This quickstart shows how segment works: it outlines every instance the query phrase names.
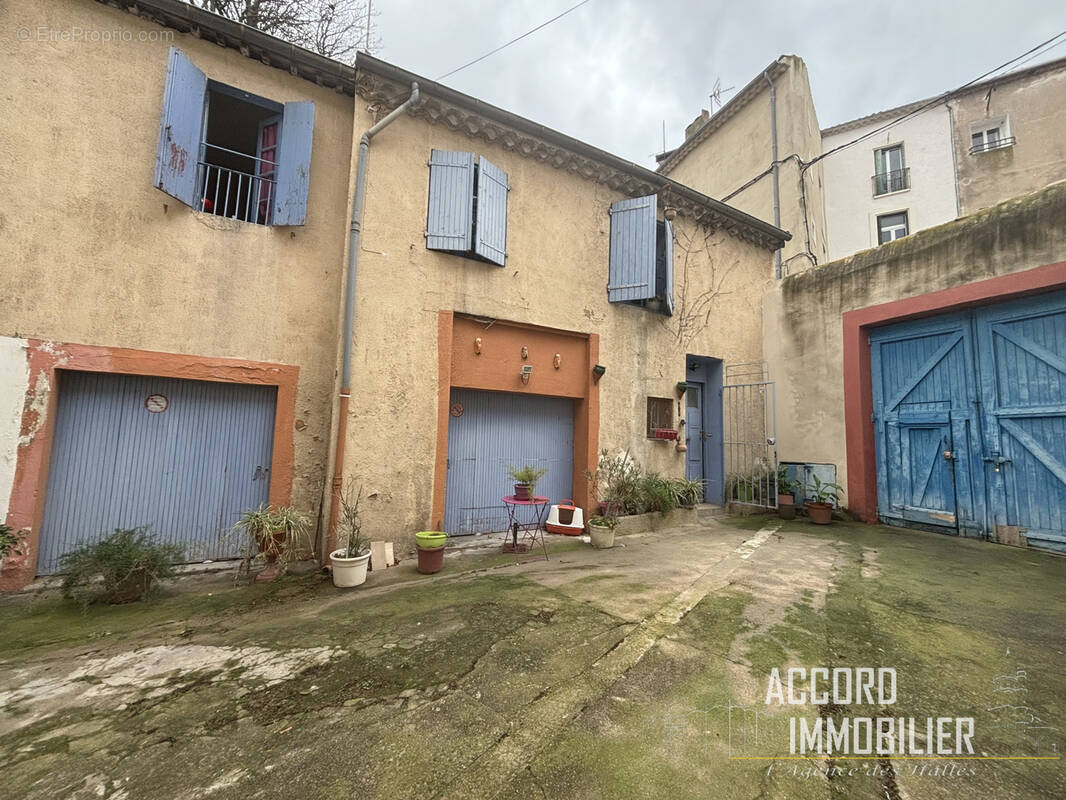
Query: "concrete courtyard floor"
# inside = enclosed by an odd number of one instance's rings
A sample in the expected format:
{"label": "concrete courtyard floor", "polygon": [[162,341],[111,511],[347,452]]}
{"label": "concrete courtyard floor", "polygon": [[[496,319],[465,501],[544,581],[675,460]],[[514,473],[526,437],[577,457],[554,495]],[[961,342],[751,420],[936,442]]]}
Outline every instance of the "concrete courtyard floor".
{"label": "concrete courtyard floor", "polygon": [[[837,522],[828,528],[751,516],[621,538],[610,552],[553,536],[551,561],[487,554],[449,558],[440,576],[418,576],[410,561],[373,576],[360,590],[340,591],[319,575],[289,576],[275,584],[238,587],[222,575],[185,578],[151,602],[82,612],[50,595],[10,597],[0,603],[0,796],[4,798],[703,798],[1066,798],[1066,769],[1058,758],[1066,738],[1066,558],[921,532]],[[791,756],[789,717],[918,717],[920,746],[926,717],[974,717],[974,759]],[[765,705],[768,674],[789,667],[894,667],[899,697],[890,707]]]}

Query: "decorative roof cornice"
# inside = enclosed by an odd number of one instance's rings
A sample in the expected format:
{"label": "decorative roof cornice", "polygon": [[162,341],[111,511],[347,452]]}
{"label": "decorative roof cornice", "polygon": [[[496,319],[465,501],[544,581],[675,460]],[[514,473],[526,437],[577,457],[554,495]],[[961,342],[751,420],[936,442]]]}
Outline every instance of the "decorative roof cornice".
{"label": "decorative roof cornice", "polygon": [[480,139],[521,155],[594,181],[629,196],[658,194],[662,201],[703,226],[724,231],[740,239],[771,250],[779,249],[790,237],[789,233],[657,173],[560,133],[361,53],[357,56],[355,90],[357,95],[373,105],[379,118],[401,104],[409,95],[411,82],[419,83],[421,102],[409,113],[432,124],[441,124],[475,139]]}

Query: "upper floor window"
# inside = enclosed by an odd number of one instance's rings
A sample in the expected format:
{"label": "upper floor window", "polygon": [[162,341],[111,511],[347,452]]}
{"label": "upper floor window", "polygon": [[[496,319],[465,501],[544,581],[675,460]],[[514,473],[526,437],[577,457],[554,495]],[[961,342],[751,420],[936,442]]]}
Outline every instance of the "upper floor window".
{"label": "upper floor window", "polygon": [[904,149],[902,143],[892,146],[878,149],[874,151],[875,166],[875,173],[872,179],[874,196],[886,194],[905,190],[910,188],[909,171],[904,162]]}
{"label": "upper floor window", "polygon": [[610,244],[608,290],[608,301],[633,303],[672,316],[674,310],[673,287],[673,235],[671,222],[658,219],[656,195],[618,201],[611,206]]}
{"label": "upper floor window", "polygon": [[878,244],[884,244],[901,238],[908,235],[909,231],[908,212],[906,211],[877,216]]}
{"label": "upper floor window", "polygon": [[996,149],[1012,146],[1015,142],[1015,137],[1011,136],[1007,117],[1001,117],[992,119],[986,119],[971,125],[971,146],[969,151],[971,155]]}
{"label": "upper floor window", "polygon": [[169,59],[155,175],[155,186],[197,210],[236,220],[265,225],[304,225],[306,218],[314,112],[313,102],[278,103],[209,79],[179,49],[171,47]]}
{"label": "upper floor window", "polygon": [[504,266],[506,258],[507,198],[509,187],[507,174],[483,157],[476,160],[473,153],[445,151],[433,149],[430,156],[429,193],[426,236],[427,249],[439,250]]}

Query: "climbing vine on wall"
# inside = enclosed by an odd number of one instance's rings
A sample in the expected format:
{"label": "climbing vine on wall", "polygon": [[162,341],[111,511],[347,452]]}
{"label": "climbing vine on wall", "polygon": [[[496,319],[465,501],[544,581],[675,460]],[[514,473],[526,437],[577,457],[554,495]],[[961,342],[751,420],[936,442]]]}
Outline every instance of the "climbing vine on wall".
{"label": "climbing vine on wall", "polygon": [[674,228],[675,251],[681,253],[680,264],[675,264],[675,311],[673,316],[666,319],[663,324],[673,333],[680,346],[687,346],[689,342],[707,328],[720,300],[734,292],[723,289],[730,274],[738,267],[740,262],[734,258],[727,264],[716,252],[722,241],[715,230],[697,228],[695,235],[689,235],[678,226]]}

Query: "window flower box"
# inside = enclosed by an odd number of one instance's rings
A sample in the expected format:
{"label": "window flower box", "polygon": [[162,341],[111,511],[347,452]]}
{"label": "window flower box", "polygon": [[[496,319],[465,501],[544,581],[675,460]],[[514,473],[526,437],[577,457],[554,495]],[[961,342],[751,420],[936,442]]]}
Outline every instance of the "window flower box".
{"label": "window flower box", "polygon": [[654,438],[658,440],[676,440],[678,437],[678,432],[672,428],[654,428]]}

